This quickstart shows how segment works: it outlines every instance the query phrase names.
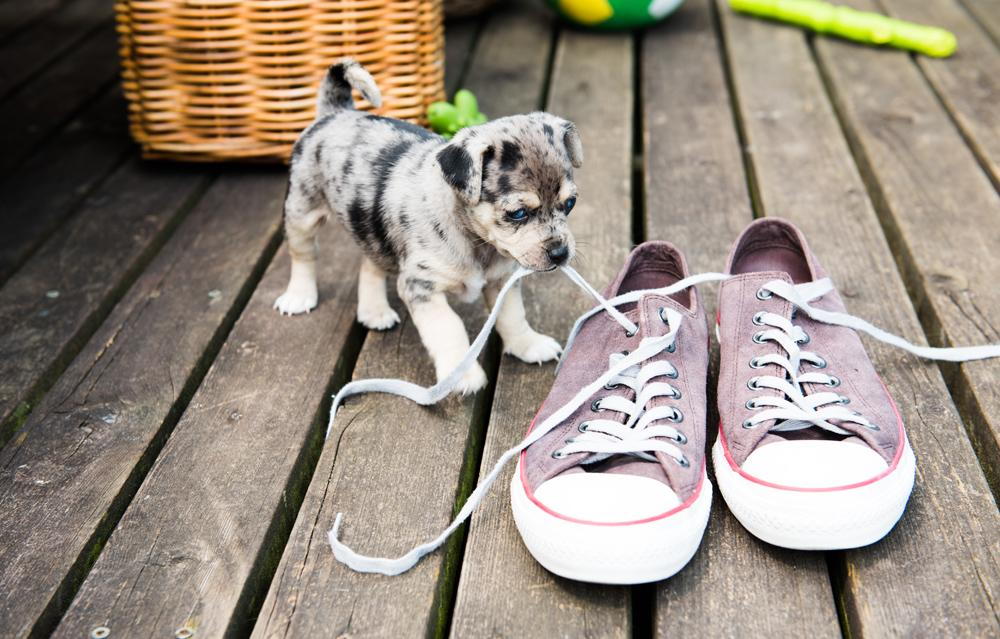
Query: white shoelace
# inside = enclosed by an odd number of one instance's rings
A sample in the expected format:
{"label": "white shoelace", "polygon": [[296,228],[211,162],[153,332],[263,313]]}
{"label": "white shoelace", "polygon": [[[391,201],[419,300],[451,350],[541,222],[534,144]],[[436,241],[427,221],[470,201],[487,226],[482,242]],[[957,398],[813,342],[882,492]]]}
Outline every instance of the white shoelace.
{"label": "white shoelace", "polygon": [[[671,377],[665,361],[643,363],[673,346],[683,316],[665,308],[664,316],[670,331],[663,336],[644,339],[633,352],[612,359],[609,368],[529,433],[522,441],[502,454],[494,466],[473,491],[451,523],[436,538],[419,545],[397,558],[370,557],[357,553],[338,539],[343,513],[337,514],[328,538],[336,559],[356,571],[397,575],[410,569],[425,555],[437,549],[475,510],[506,464],[569,417],[589,398],[607,384],[623,383],[650,395],[668,392],[669,383],[649,383],[654,377]],[[935,348],[914,345],[851,315],[826,311],[809,306],[809,302],[833,288],[828,279],[796,286],[776,280],[763,285],[762,290],[786,299],[815,320],[858,330],[922,357],[951,361],[966,361],[1000,356],[1000,345],[954,348]],[[504,299],[515,282],[532,272],[520,267],[508,280],[498,295],[491,313],[461,362],[447,377],[429,388],[399,379],[373,379],[350,382],[340,389],[333,399],[327,436],[332,430],[337,410],[347,397],[368,392],[381,392],[402,396],[422,405],[431,405],[446,397],[480,354],[495,323]],[[623,424],[616,422],[597,425],[560,450],[566,454],[573,452],[592,452],[596,455],[624,453],[640,456],[658,450],[678,460],[676,447],[654,437],[673,437],[677,431],[666,426],[659,431],[653,422],[666,418],[670,408],[645,410],[638,399],[627,406],[615,400],[616,406],[637,426],[645,420],[644,432],[629,433],[629,441],[621,439]],[[567,352],[585,320],[603,309],[632,335],[639,329],[616,308],[650,294],[669,295],[704,282],[726,280],[729,275],[708,273],[688,277],[669,287],[632,292],[606,300],[570,266],[560,269],[568,278],[593,296],[600,304],[578,319],[569,336],[563,353]],[[779,325],[776,331],[793,341],[787,345],[794,349],[795,326],[790,334]],[[795,370],[805,357],[790,353],[789,366],[796,357]],[[803,406],[793,403],[794,408],[805,410]],[[802,384],[806,375],[797,377]]]}

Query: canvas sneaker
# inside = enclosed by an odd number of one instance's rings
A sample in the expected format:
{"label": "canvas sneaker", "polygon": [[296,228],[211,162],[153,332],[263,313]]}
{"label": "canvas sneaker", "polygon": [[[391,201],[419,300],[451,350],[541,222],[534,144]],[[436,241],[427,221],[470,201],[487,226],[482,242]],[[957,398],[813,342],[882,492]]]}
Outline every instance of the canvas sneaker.
{"label": "canvas sneaker", "polygon": [[[667,242],[646,242],[633,250],[616,279],[603,293],[633,326],[625,325],[600,307],[583,317],[575,327],[552,388],[532,425],[547,423],[548,432],[521,452],[510,490],[514,518],[528,551],[549,571],[574,580],[616,584],[640,583],[663,579],[676,573],[691,559],[699,545],[709,516],[712,489],[706,475],[705,450],[706,379],[708,358],[706,319],[695,289],[675,285],[689,275],[683,256]],[[555,416],[559,424],[552,426],[553,413],[568,404],[575,406],[570,414]],[[661,343],[646,356],[639,351],[658,339]]]}
{"label": "canvas sneaker", "polygon": [[787,221],[771,218],[754,221],[737,240],[726,264],[730,278],[720,286],[717,332],[721,350],[718,402],[721,424],[712,453],[718,485],[730,510],[752,534],[772,544],[795,549],[839,549],[869,545],[886,535],[901,517],[913,485],[916,464],[897,408],[871,362],[856,331],[848,327],[819,322],[802,312],[796,300],[822,310],[845,314],[845,306],[798,229]]}

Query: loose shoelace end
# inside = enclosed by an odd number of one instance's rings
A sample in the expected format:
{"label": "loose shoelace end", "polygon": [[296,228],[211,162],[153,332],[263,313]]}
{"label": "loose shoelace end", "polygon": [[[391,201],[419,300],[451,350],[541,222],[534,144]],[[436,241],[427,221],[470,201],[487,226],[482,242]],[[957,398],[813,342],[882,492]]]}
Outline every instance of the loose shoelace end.
{"label": "loose shoelace end", "polygon": [[430,549],[420,546],[415,548],[405,555],[394,559],[364,556],[358,554],[339,540],[339,531],[342,520],[343,514],[338,512],[332,528],[328,533],[328,540],[334,555],[337,560],[357,572],[376,573],[391,576],[395,576],[407,571],[415,565]]}

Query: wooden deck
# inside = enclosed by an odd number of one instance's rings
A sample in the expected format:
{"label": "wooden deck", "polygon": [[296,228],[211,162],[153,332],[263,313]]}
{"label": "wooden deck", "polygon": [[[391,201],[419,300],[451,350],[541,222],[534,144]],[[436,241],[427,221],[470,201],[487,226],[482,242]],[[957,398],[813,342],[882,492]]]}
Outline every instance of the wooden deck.
{"label": "wooden deck", "polygon": [[[270,307],[288,277],[280,230],[284,169],[143,163],[126,134],[109,0],[0,0],[0,101],[3,213],[0,253],[0,636],[86,637],[103,626],[115,637],[727,637],[1000,637],[1000,361],[938,367],[869,340],[870,353],[901,407],[918,460],[917,486],[900,525],[875,547],[824,554],[786,551],[761,543],[744,531],[717,498],[703,545],[691,564],[669,582],[634,588],[598,587],[555,578],[531,560],[514,528],[503,478],[470,522],[448,545],[399,578],[355,574],[334,561],[325,537],[336,511],[348,513],[343,539],[359,550],[394,555],[440,531],[487,466],[521,435],[551,383],[554,368],[524,365],[490,348],[484,360],[492,385],[474,398],[452,398],[430,410],[378,395],[349,401],[328,441],[322,440],[331,393],[351,377],[400,376],[431,384],[434,372],[407,317],[393,332],[369,334],[353,321],[358,251],[333,225],[322,238],[320,307],[306,317],[282,318]],[[649,238],[671,239],[685,250],[694,271],[721,269],[730,242],[751,218],[767,215],[787,216],[803,228],[855,313],[912,340],[943,345],[1000,342],[1000,3],[989,0],[850,0],[847,4],[944,26],[958,34],[959,54],[940,61],[808,36],[799,30],[732,15],[721,0],[689,0],[669,22],[642,35],[585,33],[560,27],[531,3],[513,3],[484,19],[448,24],[447,88],[469,87],[492,117],[544,108],[576,121],[587,149],[574,225],[583,253],[578,269],[594,284],[610,279],[633,243]],[[557,276],[539,276],[528,284],[529,315],[546,331],[563,336],[575,316],[590,305]],[[472,331],[486,315],[478,305],[463,312]]]}

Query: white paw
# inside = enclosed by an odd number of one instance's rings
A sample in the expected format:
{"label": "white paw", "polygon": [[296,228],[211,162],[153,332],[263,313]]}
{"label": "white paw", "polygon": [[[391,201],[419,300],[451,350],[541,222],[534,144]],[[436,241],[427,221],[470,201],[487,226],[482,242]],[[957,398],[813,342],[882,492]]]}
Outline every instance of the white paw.
{"label": "white paw", "polygon": [[363,308],[359,306],[357,313],[357,318],[360,323],[369,329],[381,331],[390,329],[400,321],[399,315],[390,307],[386,305],[385,307],[377,308]]}
{"label": "white paw", "polygon": [[[464,373],[456,385],[454,390],[464,395],[472,394],[480,390],[486,386],[487,380],[486,374],[478,363],[474,363],[472,367]],[[438,376],[439,381],[445,378],[450,370],[441,374],[440,372]]]}
{"label": "white paw", "polygon": [[553,338],[530,330],[504,343],[504,352],[509,353],[521,360],[528,363],[540,363],[557,359],[562,350],[560,344]]}
{"label": "white paw", "polygon": [[278,310],[282,315],[292,315],[299,314],[311,311],[317,305],[318,295],[315,288],[309,289],[292,289],[291,287],[284,293],[278,297],[274,304],[274,308]]}

